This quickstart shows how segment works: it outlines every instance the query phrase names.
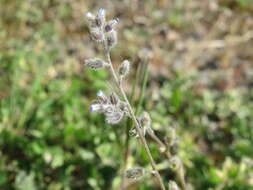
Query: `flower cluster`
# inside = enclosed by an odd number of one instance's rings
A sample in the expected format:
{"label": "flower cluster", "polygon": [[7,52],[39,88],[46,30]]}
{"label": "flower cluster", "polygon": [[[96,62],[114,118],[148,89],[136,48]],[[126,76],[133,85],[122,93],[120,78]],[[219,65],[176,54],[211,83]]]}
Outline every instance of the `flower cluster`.
{"label": "flower cluster", "polygon": [[117,33],[115,29],[116,26],[119,20],[117,18],[109,21],[106,21],[105,14],[105,9],[101,8],[98,11],[97,15],[93,15],[93,14],[89,12],[85,14],[89,24],[89,28],[91,36],[92,39],[97,42],[101,42],[104,40],[106,40],[107,44],[107,48],[110,49],[116,45],[117,43]]}
{"label": "flower cluster", "polygon": [[[116,45],[117,41],[117,34],[115,28],[118,22],[118,19],[114,19],[106,22],[105,13],[105,9],[100,8],[95,16],[89,12],[85,14],[86,17],[89,24],[89,28],[92,39],[97,42],[103,42],[104,47],[107,52],[114,46]],[[90,111],[104,113],[106,117],[106,122],[110,124],[116,124],[120,122],[124,115],[129,115],[128,110],[125,102],[121,101],[115,93],[111,93],[107,98],[101,90],[97,94],[97,99],[93,101],[92,105],[90,107]],[[91,58],[85,60],[85,66],[94,69],[99,69],[104,68],[110,66],[111,62],[105,61],[99,58]],[[119,67],[118,71],[118,75],[122,78],[128,74],[130,68],[130,64],[128,60],[124,60]]]}
{"label": "flower cluster", "polygon": [[[139,124],[139,126],[140,126],[144,136],[146,135],[146,133],[150,134],[154,134],[154,132],[152,128],[151,127],[151,119],[148,113],[147,112],[143,112],[143,113],[139,118],[138,116],[137,120]],[[130,129],[129,134],[129,135],[133,137],[138,138],[139,136],[136,130],[136,126],[134,126],[134,127]]]}
{"label": "flower cluster", "polygon": [[[165,143],[160,140],[155,134],[155,133],[151,127],[152,123],[151,119],[148,113],[144,112],[138,117],[136,116],[132,107],[130,104],[123,87],[123,81],[129,72],[130,68],[130,63],[128,60],[124,60],[119,66],[116,73],[112,64],[110,54],[111,48],[115,46],[117,42],[117,37],[116,26],[118,22],[118,19],[114,19],[106,22],[105,9],[99,9],[96,16],[89,12],[85,15],[89,24],[89,29],[92,39],[96,42],[100,42],[104,48],[105,60],[98,58],[85,59],[85,66],[94,69],[107,68],[112,75],[117,88],[119,90],[120,94],[124,101],[123,101],[113,92],[107,96],[101,91],[97,91],[97,98],[92,103],[89,111],[103,113],[105,116],[105,121],[110,124],[116,124],[120,122],[125,115],[130,117],[132,119],[134,127],[129,130],[130,135],[139,138],[144,147],[145,151],[147,154],[152,167],[152,173],[156,178],[162,190],[166,189],[163,183],[163,181],[157,169],[156,164],[149,149],[146,139],[146,135],[149,135],[158,145],[161,153],[165,154],[169,160],[170,168],[176,172],[182,186],[185,190],[184,173],[181,160],[176,155],[178,148],[178,139],[173,128],[170,130]],[[123,179],[127,178],[136,180],[147,173],[143,168],[132,168],[125,171]],[[174,181],[169,184],[169,190],[178,190],[178,186]],[[148,53],[146,50],[141,56],[143,59],[148,57]]]}
{"label": "flower cluster", "polygon": [[125,102],[121,101],[115,93],[111,93],[108,97],[101,91],[98,91],[97,94],[97,99],[93,101],[93,102],[90,107],[90,111],[93,112],[99,112],[105,114],[106,119],[105,119],[107,123],[111,124],[115,124],[119,123],[122,119],[124,115],[129,115],[127,110]]}

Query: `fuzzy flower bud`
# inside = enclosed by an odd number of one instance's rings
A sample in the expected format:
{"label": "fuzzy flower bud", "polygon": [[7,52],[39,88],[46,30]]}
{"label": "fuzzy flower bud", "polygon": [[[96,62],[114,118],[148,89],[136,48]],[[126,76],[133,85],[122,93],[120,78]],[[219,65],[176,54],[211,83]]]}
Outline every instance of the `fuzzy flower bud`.
{"label": "fuzzy flower bud", "polygon": [[125,77],[129,72],[130,68],[130,64],[128,60],[124,60],[119,67],[118,72],[121,77]]}
{"label": "fuzzy flower bud", "polygon": [[124,115],[124,112],[123,112],[119,110],[115,110],[112,112],[108,112],[106,113],[106,117],[105,119],[108,124],[118,124],[122,119]]}
{"label": "fuzzy flower bud", "polygon": [[147,132],[149,135],[153,135],[154,133],[153,129],[151,127],[151,120],[150,116],[148,112],[143,112],[142,116],[139,118],[139,122],[143,129],[143,131],[144,137]]}
{"label": "fuzzy flower bud", "polygon": [[176,170],[180,169],[181,165],[181,161],[179,157],[175,156],[174,156],[170,159],[169,164],[170,162],[170,168],[174,170]]}
{"label": "fuzzy flower bud", "polygon": [[96,21],[96,16],[91,13],[92,12],[87,12],[85,15],[86,18],[88,22],[89,26],[89,30],[91,31],[91,30],[96,28],[98,31],[98,27]]}
{"label": "fuzzy flower bud", "polygon": [[179,190],[179,188],[175,181],[173,181],[171,180],[168,185],[168,190]]}
{"label": "fuzzy flower bud", "polygon": [[150,116],[148,112],[143,112],[141,119],[141,125],[144,126],[150,126],[151,124],[151,120]]}
{"label": "fuzzy flower bud", "polygon": [[97,26],[98,27],[100,27],[104,25],[105,23],[105,9],[101,8],[98,10],[98,11],[97,15],[95,19]]}
{"label": "fuzzy flower bud", "polygon": [[179,141],[177,138],[171,146],[170,149],[172,155],[176,155],[178,153],[179,149]]}
{"label": "fuzzy flower bud", "polygon": [[115,30],[111,30],[113,31],[107,33],[106,37],[107,43],[108,48],[110,49],[114,47],[117,43],[118,39],[117,38],[117,32]]}
{"label": "fuzzy flower bud", "polygon": [[135,128],[136,127],[132,128],[131,128],[129,132],[129,135],[132,137],[138,138],[139,136]]}
{"label": "fuzzy flower bud", "polygon": [[115,27],[119,20],[118,18],[111,20],[106,23],[105,28],[104,27],[105,32],[111,32]]}
{"label": "fuzzy flower bud", "polygon": [[91,27],[90,30],[91,39],[95,41],[96,42],[101,42],[103,39],[103,35],[99,28],[95,27]]}
{"label": "fuzzy flower bud", "polygon": [[93,69],[99,69],[104,67],[108,65],[108,63],[101,59],[97,58],[93,58],[89,59],[86,59],[85,62],[85,66],[89,67]]}
{"label": "fuzzy flower bud", "polygon": [[142,168],[133,168],[131,169],[127,169],[125,172],[126,177],[130,179],[134,179],[135,180],[141,177],[145,174],[145,170]]}
{"label": "fuzzy flower bud", "polygon": [[119,103],[119,99],[117,95],[113,92],[112,92],[109,97],[110,103],[114,105],[117,105]]}

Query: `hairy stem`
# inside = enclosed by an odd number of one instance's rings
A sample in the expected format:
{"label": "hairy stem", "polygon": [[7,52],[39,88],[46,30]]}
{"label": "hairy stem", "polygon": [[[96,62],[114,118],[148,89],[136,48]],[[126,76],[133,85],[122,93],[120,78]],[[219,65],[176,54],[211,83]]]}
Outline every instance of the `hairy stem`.
{"label": "hairy stem", "polygon": [[[129,154],[130,150],[130,137],[129,133],[131,122],[131,118],[128,118],[125,124],[125,137],[126,135],[125,142],[125,148],[124,159],[124,163],[122,169],[124,172],[126,168],[127,167]],[[140,73],[141,68],[141,64],[138,64],[137,71],[135,75],[135,78],[132,86],[131,93],[130,97],[128,98],[131,105],[131,102],[132,104],[134,94],[136,90],[136,88],[138,81],[138,77]],[[124,173],[122,175],[122,179],[120,187],[121,190],[125,190],[125,186],[126,180]]]}
{"label": "hairy stem", "polygon": [[123,97],[125,102],[126,102],[127,108],[133,121],[135,125],[142,144],[143,144],[146,153],[147,153],[149,161],[150,161],[151,165],[156,177],[157,177],[157,180],[162,190],[166,190],[161,177],[157,169],[156,164],[152,156],[146,140],[139,124],[131,106],[129,102],[125,92],[122,86],[122,83],[117,76],[112,64],[110,53],[107,47],[107,43],[104,39],[103,42],[106,59],[110,66],[109,67],[111,73],[116,83],[118,88],[119,88],[120,92]]}

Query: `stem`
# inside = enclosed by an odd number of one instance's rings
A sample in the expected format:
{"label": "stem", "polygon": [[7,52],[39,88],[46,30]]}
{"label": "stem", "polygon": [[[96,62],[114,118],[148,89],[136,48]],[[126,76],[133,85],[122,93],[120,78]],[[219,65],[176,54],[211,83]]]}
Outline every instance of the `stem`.
{"label": "stem", "polygon": [[148,76],[148,61],[143,61],[144,67],[144,74],[143,79],[140,96],[140,100],[139,100],[136,112],[136,115],[138,115],[141,110],[141,107],[143,103],[145,91],[147,86]]}
{"label": "stem", "polygon": [[[122,168],[124,172],[126,168],[127,167],[129,154],[130,150],[130,137],[129,133],[131,122],[131,118],[127,118],[127,120],[125,124],[125,134],[126,138],[125,139],[125,149],[124,160],[123,166]],[[141,69],[141,64],[138,64],[137,71],[135,75],[135,78],[132,87],[131,92],[131,96],[130,94],[129,100],[130,104],[132,103],[134,94],[135,92],[138,81],[138,77]],[[120,186],[121,190],[125,190],[125,183],[126,179],[124,174],[123,173],[122,178],[121,184]]]}
{"label": "stem", "polygon": [[151,164],[152,168],[155,173],[155,175],[157,178],[157,180],[162,190],[166,190],[161,177],[157,169],[156,164],[152,156],[149,148],[143,133],[131,106],[129,102],[125,92],[122,86],[122,84],[118,78],[113,67],[111,59],[109,50],[108,50],[106,41],[104,38],[103,42],[105,53],[106,59],[110,66],[109,67],[111,74],[112,74],[118,88],[119,88],[120,92],[123,97],[125,102],[126,102],[127,108],[129,112],[131,117],[134,122],[136,128],[142,144],[143,144],[145,151]]}
{"label": "stem", "polygon": [[[159,148],[160,152],[166,156],[169,161],[172,156],[171,152],[169,151],[167,146],[156,136],[154,132],[152,133],[148,133],[151,138],[159,145]],[[176,171],[176,174],[180,183],[181,184],[182,190],[186,190],[186,185],[184,173],[183,165],[181,165],[179,170]]]}
{"label": "stem", "polygon": [[[143,133],[140,127],[136,117],[134,114],[133,110],[130,104],[122,86],[123,85],[119,85],[120,91],[124,99],[127,104],[128,112],[129,110],[130,115],[134,122],[138,133],[140,137],[142,143],[150,161],[152,168],[155,172],[157,174],[157,178],[162,190],[166,190],[164,185],[162,181],[162,179],[157,169],[156,168],[156,164],[152,156],[147,143],[145,138],[144,137]],[[112,67],[111,67],[112,69],[114,68]],[[114,70],[111,71],[114,72]]]}

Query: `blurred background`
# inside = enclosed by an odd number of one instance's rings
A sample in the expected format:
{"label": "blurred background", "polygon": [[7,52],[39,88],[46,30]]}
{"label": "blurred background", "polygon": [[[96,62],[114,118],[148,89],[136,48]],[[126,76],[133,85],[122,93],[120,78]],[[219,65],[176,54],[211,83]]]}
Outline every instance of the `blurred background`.
{"label": "blurred background", "polygon": [[[112,126],[105,123],[102,115],[89,112],[89,106],[98,89],[109,92],[112,87],[107,81],[109,74],[103,70],[95,71],[83,68],[83,60],[95,56],[102,57],[101,49],[91,41],[84,15],[88,10],[94,13],[101,7],[106,8],[108,19],[116,17],[121,18],[118,26],[119,42],[112,52],[113,61],[116,67],[123,59],[128,59],[132,62],[131,74],[126,83],[126,89],[134,106],[140,114],[144,109],[150,113],[153,123],[152,127],[161,139],[167,135],[170,127],[174,127],[177,132],[179,145],[178,154],[184,163],[187,183],[195,190],[253,190],[253,37],[253,0],[247,0],[119,0],[103,1],[79,0],[0,0],[0,190],[7,190],[79,190],[104,190],[119,189],[121,171],[124,166],[124,160],[128,160],[128,166],[150,168],[146,154],[134,138],[129,138],[128,131],[132,124],[126,121]],[[160,155],[155,144],[148,138],[152,153],[166,182],[175,178],[164,157]],[[128,190],[143,190],[158,189],[149,178],[145,176],[139,180],[132,182]],[[130,151],[126,155],[126,146]]]}

